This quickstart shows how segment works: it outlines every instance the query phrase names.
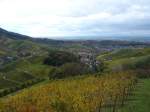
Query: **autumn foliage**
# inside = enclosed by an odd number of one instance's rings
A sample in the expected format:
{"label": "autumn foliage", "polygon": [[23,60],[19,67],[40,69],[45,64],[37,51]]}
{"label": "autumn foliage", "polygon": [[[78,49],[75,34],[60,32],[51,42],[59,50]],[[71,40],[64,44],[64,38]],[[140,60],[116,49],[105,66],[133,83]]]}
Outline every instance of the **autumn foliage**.
{"label": "autumn foliage", "polygon": [[130,72],[126,72],[122,73],[113,73],[101,76],[85,76],[68,79],[51,81],[47,84],[42,84],[44,85],[34,87],[26,90],[13,96],[10,96],[1,100],[0,108],[2,112],[98,112],[105,111],[108,109],[112,112],[116,112],[117,108],[120,106],[124,105],[125,102],[131,90],[133,89],[136,82],[136,77]]}

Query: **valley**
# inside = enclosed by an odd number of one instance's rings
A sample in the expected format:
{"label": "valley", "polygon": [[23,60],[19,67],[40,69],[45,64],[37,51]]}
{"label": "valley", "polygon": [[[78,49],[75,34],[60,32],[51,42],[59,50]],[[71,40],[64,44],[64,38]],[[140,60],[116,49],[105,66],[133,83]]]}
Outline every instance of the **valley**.
{"label": "valley", "polygon": [[[141,103],[145,101],[145,97],[138,99],[142,102],[135,102],[135,105],[132,105],[132,101],[128,101],[128,98],[137,97],[137,95],[132,96],[136,89],[138,91],[143,95],[142,91],[149,92],[148,88],[150,75],[150,43],[146,42],[123,41],[113,40],[83,40],[75,41],[71,40],[67,41],[63,40],[55,40],[39,38],[34,38],[0,29],[0,98],[0,111],[5,112],[78,112],[128,112],[130,108],[134,108],[133,112],[137,112],[135,108],[140,107]],[[149,108],[146,104],[145,107],[143,106],[142,112],[148,112]],[[142,82],[141,88],[137,86]]]}

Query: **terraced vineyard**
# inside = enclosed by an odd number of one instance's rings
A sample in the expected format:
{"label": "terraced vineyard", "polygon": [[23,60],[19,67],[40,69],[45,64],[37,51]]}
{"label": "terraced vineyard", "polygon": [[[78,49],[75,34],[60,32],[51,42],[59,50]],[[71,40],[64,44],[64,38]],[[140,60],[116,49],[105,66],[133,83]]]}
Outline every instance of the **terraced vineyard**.
{"label": "terraced vineyard", "polygon": [[14,112],[95,112],[104,110],[112,112],[116,111],[120,105],[124,105],[124,103],[132,89],[133,89],[136,82],[136,78],[132,72],[128,72],[124,73],[115,73],[107,74],[103,76],[88,76],[72,78],[62,80],[50,81],[49,83],[27,89],[16,95],[7,97],[8,98],[1,99],[1,108],[0,106],[1,111],[10,112],[10,110]]}
{"label": "terraced vineyard", "polygon": [[6,65],[1,68],[0,73],[0,97],[2,97],[14,92],[15,92],[24,88],[26,88],[32,86],[32,85],[42,81],[48,78],[49,73],[51,69],[51,67],[49,66],[47,66],[42,63],[44,58],[44,56],[38,56],[38,57],[31,58],[33,57],[28,58],[20,59],[11,63],[10,63]]}

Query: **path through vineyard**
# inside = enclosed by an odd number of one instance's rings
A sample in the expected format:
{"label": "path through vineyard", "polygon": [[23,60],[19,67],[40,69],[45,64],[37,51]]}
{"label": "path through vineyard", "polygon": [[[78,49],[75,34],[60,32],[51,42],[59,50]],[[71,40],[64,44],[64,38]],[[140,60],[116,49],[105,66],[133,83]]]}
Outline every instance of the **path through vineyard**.
{"label": "path through vineyard", "polygon": [[138,86],[137,87],[137,88],[134,93],[135,95],[129,98],[128,102],[127,100],[127,104],[122,110],[121,108],[120,112],[150,112],[150,79],[142,79],[144,80],[140,80],[140,82]]}

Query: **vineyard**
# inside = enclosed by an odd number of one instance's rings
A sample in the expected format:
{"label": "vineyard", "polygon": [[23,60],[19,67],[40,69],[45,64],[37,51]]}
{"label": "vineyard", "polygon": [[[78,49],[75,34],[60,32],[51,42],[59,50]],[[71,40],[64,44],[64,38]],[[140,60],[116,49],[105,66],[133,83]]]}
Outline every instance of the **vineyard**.
{"label": "vineyard", "polygon": [[138,81],[132,72],[121,72],[119,73],[110,73],[100,76],[92,75],[86,76],[82,76],[71,78],[60,80],[55,80],[45,84],[27,89],[17,94],[17,95],[5,97],[6,98],[1,99],[0,104],[0,108],[1,112],[55,112],[106,112],[104,111],[111,112],[116,112],[118,108],[124,105],[126,100],[130,93],[134,88],[135,84]]}

